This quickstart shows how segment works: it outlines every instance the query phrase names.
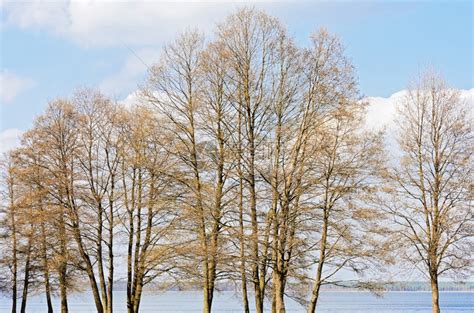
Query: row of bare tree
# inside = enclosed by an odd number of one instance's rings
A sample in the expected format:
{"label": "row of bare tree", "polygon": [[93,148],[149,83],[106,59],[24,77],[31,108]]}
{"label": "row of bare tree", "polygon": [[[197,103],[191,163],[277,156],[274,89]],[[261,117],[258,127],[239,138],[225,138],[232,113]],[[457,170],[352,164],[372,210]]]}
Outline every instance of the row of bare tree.
{"label": "row of bare tree", "polygon": [[413,264],[429,277],[433,292],[433,312],[438,312],[438,275],[451,271],[461,276],[472,268],[473,228],[472,189],[472,135],[469,118],[455,90],[447,88],[437,75],[427,75],[409,90],[400,110],[400,158],[386,159],[382,134],[365,128],[365,103],[360,100],[356,76],[339,39],[324,30],[315,33],[308,48],[299,48],[278,20],[259,11],[242,9],[217,26],[213,41],[207,42],[199,32],[188,31],[164,48],[162,58],[150,69],[148,82],[139,93],[138,103],[131,108],[116,104],[95,90],[79,90],[72,98],[53,101],[22,139],[22,146],[10,152],[3,164],[1,227],[1,285],[12,293],[12,312],[25,312],[29,292],[44,292],[49,312],[53,312],[52,297],[59,294],[62,313],[68,312],[68,295],[74,291],[91,290],[97,312],[113,313],[114,281],[126,280],[128,313],[139,312],[144,286],[199,286],[203,293],[203,312],[211,312],[214,295],[219,282],[234,283],[242,298],[242,310],[250,313],[252,298],[258,313],[268,304],[273,312],[285,312],[285,298],[290,297],[305,305],[309,313],[315,312],[321,287],[328,284],[372,289],[377,286],[373,281],[386,267],[397,261]]}

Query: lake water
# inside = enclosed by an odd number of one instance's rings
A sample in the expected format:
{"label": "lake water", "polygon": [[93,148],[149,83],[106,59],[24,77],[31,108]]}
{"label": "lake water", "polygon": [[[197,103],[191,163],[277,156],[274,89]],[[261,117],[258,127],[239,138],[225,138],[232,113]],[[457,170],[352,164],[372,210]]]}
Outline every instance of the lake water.
{"label": "lake water", "polygon": [[[318,313],[340,312],[363,313],[369,312],[386,313],[414,313],[431,313],[431,294],[427,292],[389,292],[380,298],[366,292],[334,291],[327,291],[322,293],[317,309]],[[157,312],[182,313],[201,312],[202,295],[198,292],[168,292],[161,294],[145,294],[142,301],[140,312],[147,313]],[[442,292],[440,296],[441,312],[446,313],[463,312],[461,313],[474,312],[474,292]],[[221,292],[216,294],[212,312],[219,313],[241,312],[240,299],[231,292]],[[71,313],[91,313],[96,312],[90,294],[70,295],[69,306]],[[45,302],[43,296],[34,296],[28,300],[27,313],[45,313]],[[114,312],[119,313],[126,312],[125,297],[125,291],[116,291],[114,295]],[[287,300],[287,312],[304,312],[303,308],[293,301]],[[10,299],[0,297],[0,312],[9,312]],[[59,306],[58,299],[54,300],[55,307]]]}

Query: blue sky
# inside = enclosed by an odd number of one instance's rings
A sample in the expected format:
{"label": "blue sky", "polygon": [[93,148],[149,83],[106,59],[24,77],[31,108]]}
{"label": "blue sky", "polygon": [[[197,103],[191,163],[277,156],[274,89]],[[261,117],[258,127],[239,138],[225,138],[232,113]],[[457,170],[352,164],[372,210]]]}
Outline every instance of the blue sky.
{"label": "blue sky", "polygon": [[150,65],[156,61],[163,45],[177,33],[189,26],[200,28],[211,36],[214,25],[237,8],[248,5],[263,9],[282,20],[301,45],[306,45],[311,32],[321,27],[339,35],[345,44],[347,53],[356,67],[362,96],[387,97],[405,87],[409,79],[425,66],[434,66],[442,72],[453,87],[460,89],[470,89],[474,87],[473,60],[473,1],[467,1],[309,1],[275,2],[268,1],[246,2],[200,2],[118,1],[5,1],[1,2],[1,56],[0,138],[4,144],[31,126],[35,116],[40,115],[49,100],[69,95],[79,86],[97,87],[119,101],[135,90],[146,74],[146,68],[130,50],[131,49]]}

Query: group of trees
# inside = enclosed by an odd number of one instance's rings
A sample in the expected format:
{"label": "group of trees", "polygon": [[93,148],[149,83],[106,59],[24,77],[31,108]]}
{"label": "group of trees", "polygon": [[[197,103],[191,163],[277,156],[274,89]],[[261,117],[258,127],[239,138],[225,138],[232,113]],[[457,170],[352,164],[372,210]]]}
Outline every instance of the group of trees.
{"label": "group of trees", "polygon": [[[449,270],[459,274],[470,268],[473,230],[472,189],[472,133],[456,92],[444,86],[439,78],[432,74],[410,90],[401,112],[401,161],[387,164],[382,134],[365,128],[365,104],[360,99],[355,72],[338,38],[324,30],[313,33],[309,47],[299,48],[278,20],[259,11],[242,9],[218,25],[213,41],[206,41],[198,31],[186,31],[164,49],[161,59],[149,71],[149,79],[139,94],[139,104],[130,108],[112,102],[96,90],[80,90],[72,98],[53,101],[22,139],[22,146],[10,152],[3,164],[1,227],[1,285],[12,292],[12,312],[25,312],[29,292],[45,293],[49,312],[53,312],[52,296],[58,294],[61,300],[61,312],[68,312],[68,294],[84,288],[84,280],[93,296],[97,312],[113,312],[114,281],[125,280],[127,285],[127,308],[130,313],[139,312],[143,290],[149,283],[199,286],[203,293],[203,312],[210,312],[218,282],[233,282],[241,297],[244,313],[253,307],[261,313],[268,304],[273,312],[285,312],[285,298],[289,296],[304,304],[309,312],[315,312],[321,287],[328,284],[345,285],[338,272],[354,273],[350,287],[375,288],[374,284],[362,275],[368,271],[382,271],[382,266],[395,260],[391,254],[394,250],[428,274],[432,285],[434,310],[438,310],[437,276]],[[127,264],[125,275],[115,273],[117,265]]]}

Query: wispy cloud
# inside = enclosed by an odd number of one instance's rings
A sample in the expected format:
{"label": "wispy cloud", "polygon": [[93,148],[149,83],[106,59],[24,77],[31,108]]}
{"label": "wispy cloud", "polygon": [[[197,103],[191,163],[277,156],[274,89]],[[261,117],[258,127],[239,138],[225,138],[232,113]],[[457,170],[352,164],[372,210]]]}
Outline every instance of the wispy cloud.
{"label": "wispy cloud", "polygon": [[11,129],[6,129],[1,132],[0,133],[0,154],[7,152],[19,146],[20,142],[21,135],[24,133],[20,130],[15,128],[9,128]]}
{"label": "wispy cloud", "polygon": [[160,53],[159,49],[150,49],[138,49],[129,55],[120,69],[115,73],[109,77],[105,78],[100,84],[100,90],[109,95],[115,96],[116,95],[122,96],[137,88],[137,84],[142,82],[147,69],[158,61]]}
{"label": "wispy cloud", "polygon": [[4,69],[0,73],[0,96],[1,102],[7,104],[12,102],[18,95],[32,87],[34,85],[34,81],[32,79],[20,76]]}
{"label": "wispy cloud", "polygon": [[41,0],[19,1],[6,0],[3,6],[5,16],[4,24],[25,28],[33,28],[46,30],[69,39],[83,47],[95,47],[116,46],[124,43],[132,45],[154,45],[170,39],[177,32],[191,26],[207,29],[214,24],[222,14],[239,5],[238,3],[227,2],[217,4],[208,2],[201,3],[197,1],[179,3],[168,1],[108,1],[104,0],[100,1],[45,1]]}

